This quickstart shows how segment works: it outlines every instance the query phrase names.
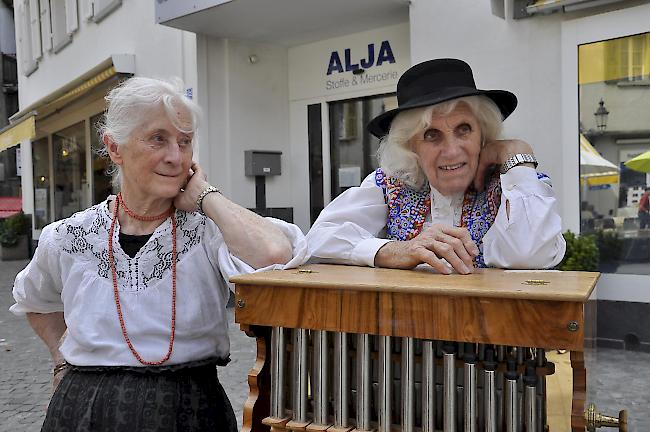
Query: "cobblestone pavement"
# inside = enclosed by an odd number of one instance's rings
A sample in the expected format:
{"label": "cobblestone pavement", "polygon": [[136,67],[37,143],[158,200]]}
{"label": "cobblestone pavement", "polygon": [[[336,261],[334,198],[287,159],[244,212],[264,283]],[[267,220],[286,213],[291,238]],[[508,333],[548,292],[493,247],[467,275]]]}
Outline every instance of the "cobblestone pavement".
{"label": "cobblestone pavement", "polygon": [[[26,432],[39,431],[44,418],[51,391],[50,379],[52,366],[48,350],[32,330],[24,318],[15,316],[7,310],[14,303],[11,291],[15,276],[28,262],[22,261],[0,262],[0,432]],[[239,325],[234,323],[234,314],[230,311],[231,362],[227,367],[219,368],[219,378],[229,397],[241,427],[243,405],[248,392],[247,375],[255,360],[255,342],[239,330]]]}
{"label": "cobblestone pavement", "polygon": [[[13,302],[11,290],[15,275],[26,265],[26,261],[0,262],[0,431],[15,432],[39,431],[44,417],[51,390],[50,378],[51,364],[48,351],[23,318],[16,317],[7,310]],[[650,431],[650,421],[646,418],[650,410],[650,393],[647,389],[650,372],[650,354],[601,348],[595,353],[586,352],[588,375],[588,399],[596,403],[598,408],[608,414],[615,414],[620,409],[628,408],[631,421],[628,430],[641,432]],[[218,369],[220,380],[229,396],[241,427],[243,405],[248,391],[246,376],[255,360],[255,342],[240,331],[230,311],[231,362],[227,367]]]}

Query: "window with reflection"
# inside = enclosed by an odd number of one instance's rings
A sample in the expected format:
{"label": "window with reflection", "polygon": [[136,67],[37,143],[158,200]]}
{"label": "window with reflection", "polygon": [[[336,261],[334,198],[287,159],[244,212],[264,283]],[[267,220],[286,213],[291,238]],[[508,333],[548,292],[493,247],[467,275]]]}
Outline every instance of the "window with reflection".
{"label": "window with reflection", "polygon": [[34,184],[34,229],[41,229],[52,221],[50,210],[50,184],[51,180],[48,138],[45,137],[32,142],[33,186]]}
{"label": "window with reflection", "polygon": [[54,219],[58,220],[70,216],[88,206],[86,196],[88,185],[88,179],[86,171],[86,152],[85,125],[83,121],[57,132],[52,135],[54,179],[53,178],[54,192]]}
{"label": "window with reflection", "polygon": [[103,113],[90,118],[91,126],[90,140],[92,153],[93,187],[92,202],[95,204],[102,202],[110,195],[114,193],[111,183],[111,177],[107,172],[110,165],[110,160],[98,155],[98,151],[103,149],[104,145],[99,136],[98,125],[104,118]]}
{"label": "window with reflection", "polygon": [[[580,206],[581,234],[594,234],[599,245],[601,272],[637,274],[650,274],[650,217],[647,210],[650,185],[650,32],[631,36],[581,45],[579,49],[580,167]],[[645,164],[638,160],[649,159]]]}
{"label": "window with reflection", "polygon": [[376,154],[379,147],[379,140],[368,132],[365,127],[371,119],[397,105],[396,97],[392,95],[380,95],[358,99],[346,100],[329,103],[330,131],[331,185],[331,198],[333,199],[348,188],[355,186],[359,186],[365,177],[376,169],[378,165]]}

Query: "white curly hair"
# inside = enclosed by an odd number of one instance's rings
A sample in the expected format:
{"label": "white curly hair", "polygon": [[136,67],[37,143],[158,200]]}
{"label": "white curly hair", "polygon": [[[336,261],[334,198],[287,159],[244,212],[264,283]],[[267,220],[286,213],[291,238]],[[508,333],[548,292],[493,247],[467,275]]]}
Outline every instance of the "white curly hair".
{"label": "white curly hair", "polygon": [[[174,78],[167,80],[143,77],[132,77],[119,84],[109,92],[105,98],[107,105],[103,118],[97,125],[101,142],[107,135],[119,146],[124,145],[128,142],[135,130],[141,125],[152,108],[157,108],[162,104],[167,115],[175,127],[183,133],[192,133],[196,131],[201,113],[200,107],[185,95],[184,84],[180,79]],[[121,170],[119,166],[112,164],[106,172],[112,176],[112,183],[114,187],[119,189],[121,181]],[[190,115],[191,125],[189,129],[184,129],[179,120],[177,111],[179,107],[185,108]],[[98,154],[104,157],[108,157],[108,152],[105,146],[98,150]]]}
{"label": "white curly hair", "polygon": [[422,189],[427,181],[427,177],[420,166],[419,157],[413,152],[409,143],[412,137],[422,132],[429,127],[433,115],[445,115],[451,113],[458,104],[462,103],[468,106],[478,122],[481,130],[481,145],[499,138],[502,130],[503,117],[497,105],[488,97],[479,95],[459,98],[426,107],[407,110],[400,113],[393,119],[389,132],[381,141],[377,156],[380,166],[386,175],[398,178],[411,188],[418,190]]}

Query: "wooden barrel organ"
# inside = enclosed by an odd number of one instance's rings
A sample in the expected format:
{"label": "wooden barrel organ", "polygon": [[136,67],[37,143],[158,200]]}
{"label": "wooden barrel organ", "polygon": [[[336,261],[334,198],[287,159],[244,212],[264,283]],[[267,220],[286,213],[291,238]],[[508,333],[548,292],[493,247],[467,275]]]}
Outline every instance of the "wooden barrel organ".
{"label": "wooden barrel organ", "polygon": [[585,331],[585,305],[598,278],[598,273],[572,272],[513,272],[489,269],[470,275],[437,275],[427,271],[409,271],[312,264],[299,269],[269,272],[236,277],[236,320],[248,334],[258,339],[257,361],[249,376],[250,394],[244,410],[244,430],[299,431],[432,431],[543,432],[548,430],[546,411],[546,377],[554,373],[554,365],[546,359],[546,349],[563,348],[571,350],[573,385],[571,427],[573,431],[595,430],[599,426],[617,426],[625,430],[625,412],[617,418],[602,416],[592,409],[585,411],[586,375],[583,358]]}

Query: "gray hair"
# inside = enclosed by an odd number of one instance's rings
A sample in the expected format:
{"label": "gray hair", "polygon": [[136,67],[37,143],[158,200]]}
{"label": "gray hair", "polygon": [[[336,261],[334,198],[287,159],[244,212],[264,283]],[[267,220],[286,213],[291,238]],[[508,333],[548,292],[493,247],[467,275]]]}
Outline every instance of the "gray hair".
{"label": "gray hair", "polygon": [[[158,108],[161,103],[172,124],[182,133],[195,133],[201,113],[200,107],[185,95],[184,84],[180,79],[176,78],[166,80],[142,77],[132,77],[119,84],[109,92],[105,98],[107,105],[103,119],[96,125],[102,143],[105,136],[109,136],[118,146],[126,144],[135,130],[143,124],[143,120],[152,108]],[[183,129],[178,118],[177,109],[180,105],[187,109],[191,117],[191,126],[189,130]],[[121,182],[121,170],[119,166],[112,164],[106,172],[112,176],[112,186],[119,189]],[[101,156],[108,158],[108,151],[104,145],[96,152]]]}
{"label": "gray hair", "polygon": [[377,155],[380,166],[386,175],[400,179],[409,187],[419,190],[425,185],[427,178],[420,165],[418,155],[411,150],[409,143],[412,137],[430,127],[432,115],[446,115],[452,112],[460,102],[466,104],[478,121],[481,131],[481,145],[498,138],[501,134],[503,117],[498,107],[492,100],[485,96],[470,96],[455,99],[430,106],[403,111],[393,119],[388,135],[381,139],[380,145]]}

